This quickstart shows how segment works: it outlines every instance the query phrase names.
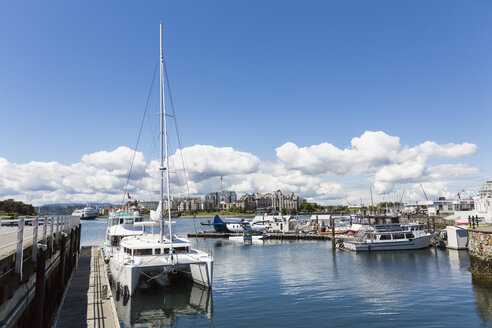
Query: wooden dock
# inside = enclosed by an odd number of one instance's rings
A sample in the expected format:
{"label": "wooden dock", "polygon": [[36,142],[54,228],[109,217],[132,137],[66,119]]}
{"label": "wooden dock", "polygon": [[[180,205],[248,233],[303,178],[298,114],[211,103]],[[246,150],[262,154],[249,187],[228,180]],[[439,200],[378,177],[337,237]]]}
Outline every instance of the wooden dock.
{"label": "wooden dock", "polygon": [[120,327],[112,297],[104,263],[99,246],[90,246],[86,247],[82,247],[77,268],[70,281],[55,321],[54,327]]}
{"label": "wooden dock", "polygon": [[[270,239],[277,240],[311,240],[324,241],[331,240],[332,236],[329,234],[316,234],[294,233],[268,233]],[[242,236],[242,233],[220,233],[213,231],[203,231],[195,233],[190,233],[186,236],[196,238],[228,238],[231,236]],[[342,237],[337,235],[336,238]]]}

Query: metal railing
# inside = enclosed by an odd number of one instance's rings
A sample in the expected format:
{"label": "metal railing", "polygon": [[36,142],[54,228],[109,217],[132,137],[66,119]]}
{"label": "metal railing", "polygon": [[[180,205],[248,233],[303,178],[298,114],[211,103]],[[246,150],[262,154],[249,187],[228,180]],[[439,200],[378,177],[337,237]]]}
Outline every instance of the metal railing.
{"label": "metal railing", "polygon": [[[53,244],[56,240],[58,244],[62,233],[69,233],[72,228],[80,224],[80,217],[70,216],[52,216],[38,217],[19,217],[16,219],[4,219],[0,220],[0,251],[16,245],[15,252],[15,273],[22,275],[23,253],[24,247],[28,245],[27,241],[32,240],[32,260],[35,264],[37,260],[38,249],[40,245],[45,245],[53,250]],[[41,227],[42,232],[39,235],[39,227]],[[16,225],[17,229],[12,228]],[[13,237],[16,233],[17,237]],[[38,237],[42,237],[40,241]]]}

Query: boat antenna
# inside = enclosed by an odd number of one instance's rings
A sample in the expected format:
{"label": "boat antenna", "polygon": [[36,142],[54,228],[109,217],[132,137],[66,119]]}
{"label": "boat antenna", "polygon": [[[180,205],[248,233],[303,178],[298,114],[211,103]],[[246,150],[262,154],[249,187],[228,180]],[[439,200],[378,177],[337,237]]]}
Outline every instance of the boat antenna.
{"label": "boat antenna", "polygon": [[[161,21],[160,26],[160,162],[161,182],[160,186],[161,206],[160,235],[160,242],[163,243],[163,231],[164,209],[164,171],[166,171],[167,206],[168,212],[168,218],[169,238],[171,245],[170,249],[172,250],[172,239],[173,241],[172,232],[171,216],[170,195],[169,166],[168,146],[167,129],[167,124],[165,104],[164,69],[163,66],[164,57],[163,50],[163,24]],[[166,166],[164,166],[164,152],[165,150]]]}

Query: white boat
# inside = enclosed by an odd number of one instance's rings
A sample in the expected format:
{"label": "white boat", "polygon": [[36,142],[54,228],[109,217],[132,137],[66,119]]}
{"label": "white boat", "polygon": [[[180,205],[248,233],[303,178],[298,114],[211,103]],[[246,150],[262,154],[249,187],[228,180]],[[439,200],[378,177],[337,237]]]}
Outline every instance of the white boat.
{"label": "white boat", "polygon": [[291,232],[295,231],[298,222],[297,218],[291,215],[285,215],[279,214],[281,215],[259,215],[254,217],[251,222],[252,224],[256,225],[260,224],[268,227],[268,231],[273,232]]}
{"label": "white boat", "polygon": [[99,213],[97,209],[88,205],[82,209],[75,209],[73,213],[72,212],[72,216],[76,216],[81,218],[79,219],[87,219],[85,220],[93,219],[97,218],[99,215]]}
{"label": "white boat", "polygon": [[404,250],[408,250],[425,248],[430,246],[433,233],[426,233],[424,230],[424,224],[419,224],[414,223],[401,225],[397,224],[377,225],[374,226],[374,230],[369,231],[369,230],[359,232],[358,239],[360,240],[350,241],[344,241],[343,245],[345,249],[356,251]]}
{"label": "white boat", "polygon": [[[146,284],[153,282],[165,284],[172,282],[173,278],[184,277],[206,287],[212,287],[213,273],[213,258],[211,254],[198,250],[192,249],[192,243],[187,239],[178,237],[172,233],[171,208],[169,172],[169,163],[167,133],[167,125],[164,96],[164,75],[162,41],[162,22],[160,28],[161,45],[160,50],[160,95],[161,99],[160,106],[160,117],[161,121],[160,128],[160,190],[161,197],[160,206],[157,211],[151,211],[150,216],[158,221],[136,222],[133,226],[142,226],[144,231],[143,235],[126,237],[121,240],[119,250],[109,258],[110,269],[113,277],[122,287],[125,293],[132,295],[141,279]],[[164,204],[164,170],[166,174],[167,200],[167,223],[168,233],[164,235],[164,213],[162,204]],[[159,234],[154,233],[154,228],[158,226]],[[146,226],[150,232],[146,233]]]}
{"label": "white boat", "polygon": [[108,217],[108,224],[106,234],[106,238],[103,247],[104,256],[107,259],[118,251],[121,241],[125,237],[142,235],[143,231],[142,226],[135,226],[134,223],[143,222],[143,216],[141,216],[137,210],[132,213],[122,212],[111,212]]}
{"label": "white boat", "polygon": [[[133,294],[140,280],[144,283],[155,282],[164,285],[172,283],[174,278],[185,278],[206,287],[212,287],[213,267],[213,259],[211,255],[199,250],[192,249],[191,240],[173,235],[172,239],[166,234],[161,242],[159,234],[145,233],[141,235],[122,239],[120,248],[109,260],[111,273],[114,279],[120,283],[126,293]],[[153,221],[147,221],[133,224],[137,226],[148,226],[152,228],[161,224]]]}

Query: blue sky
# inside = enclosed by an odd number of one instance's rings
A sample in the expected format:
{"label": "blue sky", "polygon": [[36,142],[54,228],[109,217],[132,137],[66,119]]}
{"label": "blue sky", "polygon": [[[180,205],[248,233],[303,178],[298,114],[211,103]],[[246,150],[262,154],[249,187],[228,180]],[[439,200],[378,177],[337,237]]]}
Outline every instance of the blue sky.
{"label": "blue sky", "polygon": [[[440,145],[469,143],[476,146],[473,151],[464,151],[464,155],[428,156],[425,166],[458,165],[468,168],[453,178],[439,177],[442,188],[437,193],[451,193],[459,189],[477,189],[484,179],[491,178],[492,142],[490,137],[492,68],[492,3],[485,1],[237,1],[48,1],[9,1],[0,3],[0,109],[3,125],[0,140],[0,156],[12,166],[26,165],[32,161],[70,166],[80,162],[84,155],[134,146],[158,53],[158,23],[165,23],[165,52],[184,146],[207,145],[218,148],[231,147],[237,152],[252,155],[259,160],[257,167],[245,167],[244,175],[279,171],[272,166],[284,161],[275,150],[288,142],[300,148],[328,143],[340,149],[351,148],[351,140],[369,131],[382,131],[389,136],[397,136],[402,147],[411,148],[430,140]],[[356,197],[358,186],[366,190],[374,181],[377,167],[370,170],[326,171],[315,178],[342,184],[340,190],[353,189],[349,197]],[[242,176],[231,177],[230,186],[244,192],[263,191],[255,184],[241,185]],[[0,197],[14,196],[20,198],[32,192],[52,189],[42,184],[35,188],[28,186],[17,194],[0,190]],[[394,181],[385,192],[395,191],[394,185],[420,184],[426,175],[418,175]],[[346,197],[320,197],[314,187],[306,192],[308,198],[322,202],[336,202]],[[287,163],[286,168],[313,177],[308,165],[293,166]],[[224,167],[202,174],[215,181],[219,170],[230,172]],[[195,190],[198,195],[215,185],[210,181]],[[291,191],[302,194],[303,188],[297,185]],[[15,187],[0,183],[6,191]],[[84,192],[78,191],[77,197],[84,198]],[[36,201],[50,201],[49,196]]]}

